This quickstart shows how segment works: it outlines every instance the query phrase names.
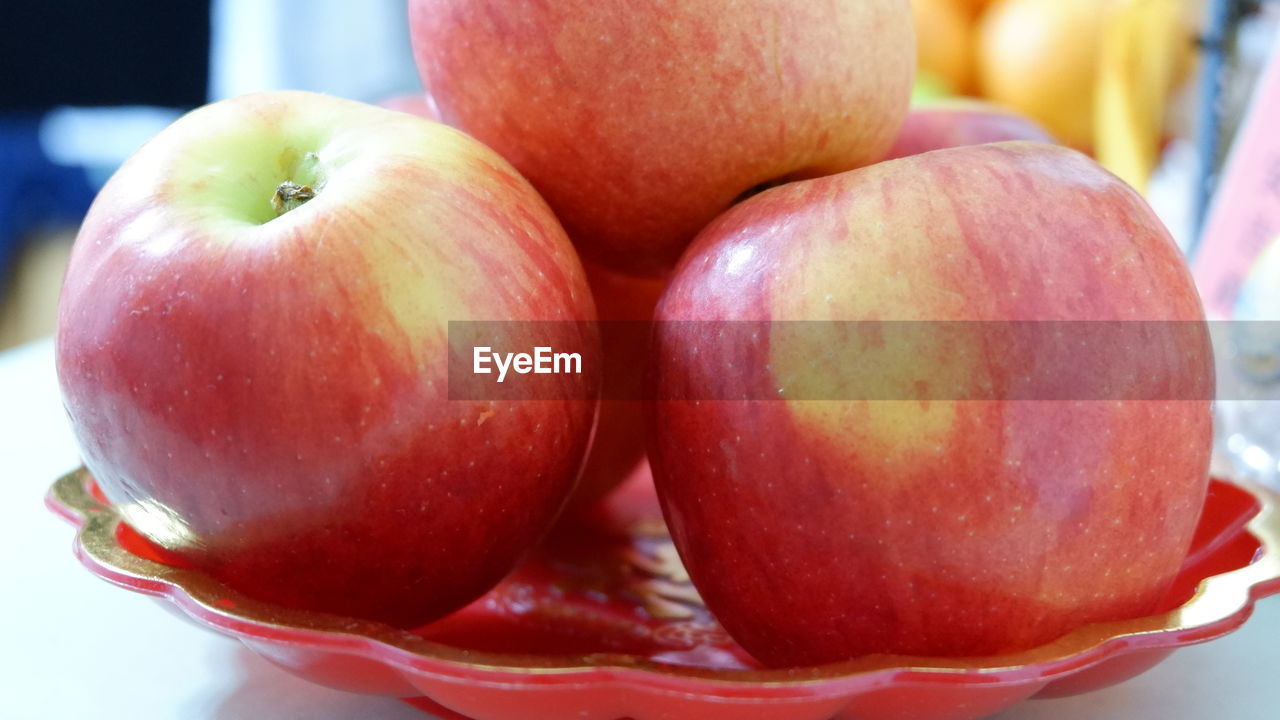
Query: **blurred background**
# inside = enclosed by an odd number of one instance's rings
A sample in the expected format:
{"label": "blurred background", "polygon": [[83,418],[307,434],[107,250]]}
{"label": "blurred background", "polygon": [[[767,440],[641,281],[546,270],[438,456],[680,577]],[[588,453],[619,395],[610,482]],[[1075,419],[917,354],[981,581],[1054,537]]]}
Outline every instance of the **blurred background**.
{"label": "blurred background", "polygon": [[135,0],[105,3],[98,0],[60,0],[56,2],[6,3],[0,33],[0,349],[52,334],[59,286],[77,226],[98,188],[130,153],[185,111],[216,99],[268,89],[307,89],[374,103],[399,94],[421,92],[410,49],[404,0]]}
{"label": "blurred background", "polygon": [[917,102],[962,95],[980,98],[1033,120],[1061,143],[1093,155],[1101,163],[1146,195],[1185,251],[1195,254],[1219,174],[1237,129],[1251,107],[1261,75],[1275,45],[1280,3],[1264,0],[911,0],[919,40]]}

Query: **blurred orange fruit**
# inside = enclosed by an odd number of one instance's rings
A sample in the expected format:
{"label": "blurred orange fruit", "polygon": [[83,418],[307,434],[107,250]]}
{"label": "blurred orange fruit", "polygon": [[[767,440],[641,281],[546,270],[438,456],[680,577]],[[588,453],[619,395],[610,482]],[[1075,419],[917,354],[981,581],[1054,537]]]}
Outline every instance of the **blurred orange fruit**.
{"label": "blurred orange fruit", "polygon": [[952,0],[953,3],[959,7],[971,17],[976,17],[988,6],[992,4],[992,0]]}
{"label": "blurred orange fruit", "polygon": [[1065,144],[1087,151],[1093,147],[1094,101],[1100,43],[1108,7],[1115,0],[995,0],[983,15],[977,33],[977,72],[982,92],[987,97],[1037,121]]}
{"label": "blurred orange fruit", "polygon": [[944,83],[951,94],[969,94],[976,88],[973,55],[973,25],[964,6],[971,0],[910,0],[916,29],[918,73]]}

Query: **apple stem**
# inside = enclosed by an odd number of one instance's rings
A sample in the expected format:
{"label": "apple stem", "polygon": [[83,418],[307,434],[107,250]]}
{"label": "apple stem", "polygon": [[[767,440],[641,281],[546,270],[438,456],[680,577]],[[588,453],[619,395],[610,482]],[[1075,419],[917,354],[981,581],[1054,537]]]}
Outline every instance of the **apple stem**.
{"label": "apple stem", "polygon": [[291,181],[284,181],[277,187],[272,199],[272,205],[278,217],[302,205],[316,196],[315,190],[310,185],[300,185]]}

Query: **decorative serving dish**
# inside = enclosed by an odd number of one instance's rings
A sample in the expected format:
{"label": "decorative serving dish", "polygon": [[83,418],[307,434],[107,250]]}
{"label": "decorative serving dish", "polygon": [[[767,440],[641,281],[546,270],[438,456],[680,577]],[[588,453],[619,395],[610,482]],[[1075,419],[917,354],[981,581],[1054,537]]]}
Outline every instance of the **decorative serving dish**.
{"label": "decorative serving dish", "polygon": [[271,661],[311,681],[354,692],[396,696],[442,717],[482,720],[618,720],[774,720],[817,720],[834,717],[862,720],[959,720],[987,716],[1029,697],[1055,697],[1091,691],[1126,680],[1154,666],[1179,647],[1211,640],[1238,629],[1248,618],[1257,600],[1280,592],[1280,518],[1274,493],[1215,480],[1193,547],[1159,614],[1127,621],[1089,625],[1043,647],[1004,656],[958,659],[876,656],[821,667],[764,669],[732,642],[701,605],[667,534],[646,469],[641,469],[593,515],[564,524],[514,574],[480,600],[444,620],[410,631],[361,620],[297,611],[256,601],[230,590],[197,569],[183,566],[129,528],[99,493],[89,473],[82,468],[57,480],[47,498],[50,508],[79,527],[74,552],[94,574],[121,587],[166,598],[195,622],[236,638]]}

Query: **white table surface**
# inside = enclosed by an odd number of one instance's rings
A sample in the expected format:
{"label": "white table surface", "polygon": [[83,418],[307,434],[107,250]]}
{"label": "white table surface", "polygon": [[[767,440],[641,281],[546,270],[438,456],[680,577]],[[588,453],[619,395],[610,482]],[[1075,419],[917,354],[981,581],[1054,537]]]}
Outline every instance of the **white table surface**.
{"label": "white table surface", "polygon": [[[0,535],[0,561],[4,579],[0,611],[0,720],[274,720],[431,719],[394,699],[353,695],[311,685],[265,662],[237,642],[178,619],[151,599],[109,585],[86,572],[71,555],[72,528],[43,508],[43,496],[54,478],[78,465],[77,452],[60,405],[52,363],[52,342],[42,341],[0,353],[0,506],[9,510]],[[1218,641],[1182,650],[1155,670],[1119,686],[1083,697],[1027,702],[996,717],[1003,720],[1275,720],[1280,717],[1280,599],[1264,600],[1244,629]]]}

